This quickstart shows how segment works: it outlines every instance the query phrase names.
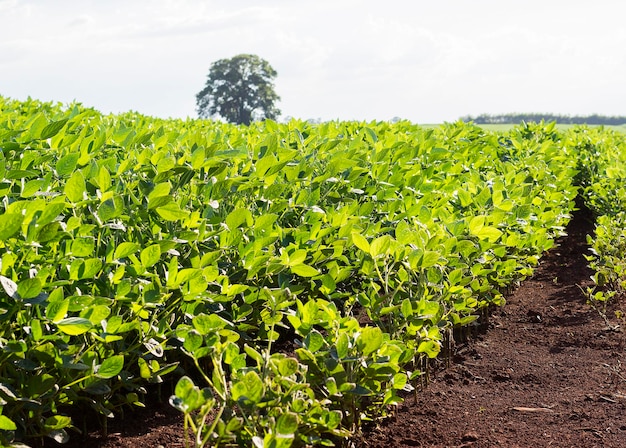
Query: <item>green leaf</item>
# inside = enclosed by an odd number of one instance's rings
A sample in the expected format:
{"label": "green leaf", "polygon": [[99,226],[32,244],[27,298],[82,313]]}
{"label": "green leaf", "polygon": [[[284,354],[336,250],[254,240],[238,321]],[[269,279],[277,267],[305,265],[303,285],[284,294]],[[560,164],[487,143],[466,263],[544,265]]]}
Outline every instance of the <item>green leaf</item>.
{"label": "green leaf", "polygon": [[105,305],[93,305],[81,311],[79,316],[90,320],[93,325],[97,325],[104,320],[110,315],[111,311],[109,307]]}
{"label": "green leaf", "polygon": [[475,216],[470,220],[469,225],[469,230],[472,235],[477,235],[481,230],[484,226],[485,218],[484,216]]}
{"label": "green leaf", "polygon": [[374,352],[380,348],[382,344],[383,340],[383,334],[381,329],[377,327],[363,327],[357,340],[357,344],[360,349],[363,353],[366,356]]}
{"label": "green leaf", "polygon": [[408,318],[414,314],[413,309],[412,303],[410,299],[407,298],[402,301],[401,308],[402,315],[406,318]]}
{"label": "green leaf", "polygon": [[223,329],[230,323],[216,314],[199,314],[193,318],[192,323],[195,329],[202,335],[206,335],[221,329]]}
{"label": "green leaf", "polygon": [[93,238],[77,238],[72,242],[71,249],[71,255],[78,257],[87,257],[93,255],[95,247],[95,242]]}
{"label": "green leaf", "polygon": [[123,214],[124,210],[124,202],[119,196],[115,196],[106,200],[102,202],[98,208],[98,215],[103,222],[106,222]]}
{"label": "green leaf", "polygon": [[10,419],[4,415],[0,415],[0,430],[11,431],[15,431],[17,428],[16,424]]}
{"label": "green leaf", "polygon": [[263,382],[256,371],[248,371],[241,380],[233,384],[233,386],[231,390],[233,399],[238,401],[242,399],[246,399],[253,403],[259,403],[264,395],[264,387]]}
{"label": "green leaf", "polygon": [[63,320],[67,315],[67,311],[70,305],[70,300],[68,299],[52,302],[48,302],[48,305],[46,307],[46,317],[56,324]]}
{"label": "green leaf", "polygon": [[475,235],[479,238],[491,242],[495,242],[499,239],[503,232],[495,227],[491,226],[483,226]]}
{"label": "green leaf", "polygon": [[148,202],[151,202],[157,198],[163,196],[169,196],[170,192],[172,189],[172,185],[168,182],[161,182],[163,183],[156,184],[148,196]]}
{"label": "green leaf", "polygon": [[351,236],[352,236],[353,243],[361,250],[369,254],[370,252],[370,245],[366,238],[361,235],[361,234],[354,232],[353,232]]}
{"label": "green leaf", "polygon": [[27,122],[27,128],[29,131],[29,137],[34,140],[40,138],[42,131],[47,125],[49,123],[45,116],[41,111],[35,115],[31,114],[31,118]]}
{"label": "green leaf", "polygon": [[59,415],[54,415],[54,416],[46,418],[45,423],[44,421],[44,426],[47,431],[55,430],[59,430],[67,427],[71,425],[71,417]]}
{"label": "green leaf", "polygon": [[434,266],[438,263],[441,257],[440,253],[435,251],[425,251],[423,254],[421,262],[421,268],[426,268]]}
{"label": "green leaf", "polygon": [[41,293],[42,289],[42,284],[40,279],[35,277],[23,280],[18,285],[17,292],[21,299],[31,299],[37,297]]}
{"label": "green leaf", "polygon": [[38,319],[33,319],[30,324],[31,329],[33,338],[35,341],[39,341],[43,336],[43,329],[41,325],[41,321]]}
{"label": "green leaf", "polygon": [[179,410],[186,413],[194,410],[203,405],[203,397],[199,389],[188,376],[184,376],[180,378],[175,387],[175,395],[170,398],[170,404]]}
{"label": "green leaf", "polygon": [[291,266],[290,268],[293,273],[302,277],[312,277],[320,274],[320,272],[316,269],[308,265],[304,264],[299,264],[297,265]]}
{"label": "green leaf", "polygon": [[321,349],[325,344],[324,338],[317,330],[313,330],[306,336],[304,342],[304,346],[312,353],[314,353]]}
{"label": "green leaf", "polygon": [[440,350],[440,345],[434,341],[429,340],[420,342],[417,352],[422,353],[426,353],[429,358],[435,358],[439,354]]}
{"label": "green leaf", "polygon": [[80,157],[80,153],[76,152],[67,154],[59,159],[58,160],[55,167],[58,175],[62,177],[69,175],[76,169],[77,163]]}
{"label": "green leaf", "polygon": [[257,176],[261,178],[267,173],[269,169],[276,165],[278,161],[274,155],[270,153],[258,160],[255,164],[255,171]]}
{"label": "green leaf", "polygon": [[183,345],[186,350],[192,353],[202,346],[203,338],[201,334],[197,331],[192,329],[193,330],[189,330],[185,336]]}
{"label": "green leaf", "polygon": [[297,431],[298,427],[298,417],[296,413],[290,412],[286,412],[279,417],[277,421],[276,428],[277,433],[283,435],[293,435]]}
{"label": "green leaf", "polygon": [[93,326],[91,322],[88,319],[76,317],[71,317],[60,320],[56,323],[60,331],[66,334],[71,335],[78,335],[83,334],[90,330]]}
{"label": "green leaf", "polygon": [[70,202],[75,203],[79,202],[83,200],[86,189],[86,185],[84,176],[81,171],[75,171],[70,177],[67,181],[65,185],[64,192]]}
{"label": "green leaf", "polygon": [[231,231],[241,226],[245,223],[247,227],[248,226],[252,226],[253,222],[253,218],[251,213],[248,209],[239,208],[234,210],[228,214],[225,220],[226,224]]}
{"label": "green leaf", "polygon": [[63,212],[66,206],[65,201],[55,201],[57,202],[52,202],[46,205],[38,219],[37,223],[41,226],[51,223]]}
{"label": "green leaf", "polygon": [[295,374],[298,370],[299,363],[298,363],[297,359],[290,357],[284,358],[279,361],[278,365],[278,369],[280,374],[285,377]]}
{"label": "green leaf", "polygon": [[21,195],[22,198],[29,198],[35,195],[41,188],[43,184],[43,179],[36,179],[26,182],[22,190]]}
{"label": "green leaf", "polygon": [[341,332],[337,337],[336,346],[336,350],[337,356],[339,360],[345,359],[348,355],[349,349],[349,340],[348,336],[345,332]]}
{"label": "green leaf", "polygon": [[326,379],[325,384],[326,387],[330,395],[334,395],[338,394],[338,389],[337,385],[336,380],[334,377],[330,377]]}
{"label": "green leaf", "polygon": [[0,216],[0,240],[3,241],[7,240],[20,230],[24,217],[22,214],[14,213],[6,213]]}
{"label": "green leaf", "polygon": [[102,192],[106,192],[111,186],[111,178],[110,174],[108,170],[105,166],[101,166],[98,172],[97,181],[98,186]]}
{"label": "green leaf", "polygon": [[393,388],[399,390],[405,388],[407,384],[407,377],[406,373],[396,373],[393,378],[392,385]]}
{"label": "green leaf", "polygon": [[68,120],[69,119],[63,119],[61,120],[51,122],[44,127],[39,138],[43,140],[50,138],[54,136],[59,133],[62,128],[64,127]]}
{"label": "green leaf", "polygon": [[150,267],[156,264],[160,260],[161,254],[161,249],[159,244],[154,244],[147,247],[141,251],[140,256],[141,261],[142,265],[146,268]]}
{"label": "green leaf", "polygon": [[141,247],[139,244],[131,242],[122,242],[116,247],[114,254],[114,259],[118,260],[127,257],[132,254],[136,253]]}
{"label": "green leaf", "polygon": [[79,279],[91,279],[95,278],[97,274],[103,266],[103,262],[98,258],[91,258],[84,260],[82,267],[79,271]]}
{"label": "green leaf", "polygon": [[382,255],[386,255],[391,243],[391,239],[389,235],[384,235],[373,240],[370,244],[370,250],[369,252],[372,257],[375,258]]}
{"label": "green leaf", "polygon": [[119,374],[122,370],[124,365],[124,355],[120,354],[109,357],[104,360],[100,366],[97,372],[97,376],[101,378],[106,379],[112,378]]}
{"label": "green leaf", "polygon": [[171,202],[163,206],[156,208],[156,212],[162,218],[167,221],[173,222],[181,220],[186,218],[189,216],[189,212],[185,210],[182,210],[176,202]]}

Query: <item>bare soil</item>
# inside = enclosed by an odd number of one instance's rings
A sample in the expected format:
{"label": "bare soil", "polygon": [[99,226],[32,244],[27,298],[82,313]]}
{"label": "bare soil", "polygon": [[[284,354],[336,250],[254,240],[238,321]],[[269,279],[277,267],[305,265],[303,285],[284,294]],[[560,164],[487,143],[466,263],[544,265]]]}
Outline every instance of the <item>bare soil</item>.
{"label": "bare soil", "polygon": [[[586,299],[580,288],[590,285],[590,274],[584,256],[588,251],[586,236],[594,230],[589,214],[579,210],[568,227],[568,236],[559,240],[558,245],[543,258],[533,277],[523,282],[507,299],[507,304],[491,314],[487,331],[456,347],[449,367],[434,370],[426,388],[417,395],[417,403],[411,393],[398,408],[394,416],[365,426],[362,433],[350,443],[356,448],[409,447],[560,447],[626,447],[626,378],[625,335],[621,329],[609,329],[599,313],[586,304]],[[128,448],[135,447],[184,447],[182,416],[168,404],[155,401],[145,409],[109,421],[108,436],[104,438],[99,431],[90,432],[84,437],[74,434],[68,447]],[[617,301],[606,312],[613,325],[626,324],[617,319],[615,312],[626,305]]]}

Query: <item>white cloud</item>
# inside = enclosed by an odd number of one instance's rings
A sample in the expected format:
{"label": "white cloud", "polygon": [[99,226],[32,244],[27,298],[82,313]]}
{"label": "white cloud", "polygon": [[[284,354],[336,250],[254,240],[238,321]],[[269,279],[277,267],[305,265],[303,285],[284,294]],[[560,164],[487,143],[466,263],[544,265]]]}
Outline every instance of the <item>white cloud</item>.
{"label": "white cloud", "polygon": [[620,2],[599,0],[593,3],[528,0],[516,3],[491,0],[399,1],[383,2],[353,0],[306,2],[279,0],[264,1],[201,0],[109,0],[61,0],[53,2],[30,0],[0,0],[3,22],[0,44],[0,94],[16,97],[32,96],[68,102],[75,99],[106,111],[138,110],[152,115],[194,116],[195,95],[202,87],[211,61],[241,53],[254,53],[268,60],[278,71],[277,86],[283,114],[305,118],[382,119],[400,116],[422,122],[452,120],[469,113],[521,111],[623,114],[619,86],[626,73],[626,32],[621,23],[624,12]]}

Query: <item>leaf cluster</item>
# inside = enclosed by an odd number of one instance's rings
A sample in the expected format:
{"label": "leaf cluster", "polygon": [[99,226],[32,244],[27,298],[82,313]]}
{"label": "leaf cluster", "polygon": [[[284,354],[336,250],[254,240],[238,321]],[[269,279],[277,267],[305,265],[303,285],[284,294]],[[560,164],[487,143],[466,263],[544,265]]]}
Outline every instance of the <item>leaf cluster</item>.
{"label": "leaf cluster", "polygon": [[531,274],[540,257],[564,231],[574,205],[578,159],[549,125],[523,126],[501,135],[461,122],[426,130],[409,123],[332,122],[316,125],[295,120],[281,125],[271,121],[241,126],[205,121],[160,120],[135,114],[105,116],[83,107],[0,100],[0,241],[0,433],[6,442],[44,436],[65,439],[73,427],[65,407],[90,406],[106,420],[125,407],[141,405],[147,385],[172,377],[179,381],[169,402],[183,413],[198,446],[236,444],[262,446],[330,445],[352,433],[362,421],[381,417],[427,376],[428,360],[440,356],[454,329],[472,325],[485,307],[502,304],[505,289]]}

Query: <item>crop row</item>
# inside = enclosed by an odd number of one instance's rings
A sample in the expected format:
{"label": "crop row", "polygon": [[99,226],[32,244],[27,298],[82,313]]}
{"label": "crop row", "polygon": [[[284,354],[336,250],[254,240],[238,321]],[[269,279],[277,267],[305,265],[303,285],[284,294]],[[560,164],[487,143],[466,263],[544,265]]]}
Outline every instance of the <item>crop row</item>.
{"label": "crop row", "polygon": [[161,383],[166,375],[177,381],[170,403],[182,412],[198,446],[234,444],[264,446],[333,445],[356,430],[364,419],[377,418],[421,382],[429,358],[437,358],[455,328],[471,325],[485,307],[504,304],[503,291],[531,274],[540,257],[564,231],[577,194],[578,146],[563,144],[551,125],[525,125],[504,134],[489,133],[470,124],[455,123],[428,130],[409,124],[335,122],[313,125],[295,120],[283,125],[269,121],[242,127],[207,121],[160,120],[133,114],[104,116],[89,108],[0,99],[0,249],[0,441],[5,444],[46,436],[63,442],[75,428],[68,410],[89,407],[105,421],[127,406],[141,405],[150,383]]}
{"label": "crop row", "polygon": [[576,128],[568,134],[568,144],[580,154],[580,175],[581,193],[585,203],[595,215],[596,224],[594,234],[587,237],[592,252],[587,257],[590,266],[594,271],[592,278],[594,286],[586,290],[590,304],[596,308],[605,319],[608,325],[612,326],[606,313],[608,301],[616,295],[623,295],[626,290],[626,260],[624,256],[626,252],[626,134],[600,128]]}

